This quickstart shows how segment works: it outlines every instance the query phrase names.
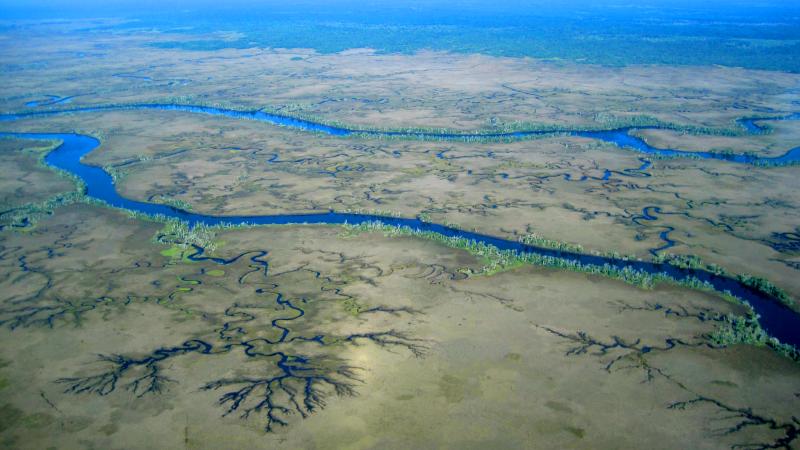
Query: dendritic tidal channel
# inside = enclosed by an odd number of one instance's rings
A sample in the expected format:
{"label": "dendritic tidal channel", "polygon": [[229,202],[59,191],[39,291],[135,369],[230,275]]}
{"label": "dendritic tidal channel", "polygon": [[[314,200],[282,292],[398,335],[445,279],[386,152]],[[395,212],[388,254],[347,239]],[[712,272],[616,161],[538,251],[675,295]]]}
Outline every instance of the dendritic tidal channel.
{"label": "dendritic tidal channel", "polygon": [[[520,255],[533,255],[574,270],[591,271],[594,267],[602,273],[617,273],[624,279],[629,275],[646,274],[662,279],[735,296],[751,305],[764,329],[773,337],[785,344],[800,346],[800,316],[771,294],[732,277],[701,269],[680,267],[664,262],[653,262],[551,249],[468,231],[415,218],[388,217],[379,215],[335,212],[284,215],[218,216],[190,212],[171,206],[130,200],[117,193],[112,176],[101,168],[82,164],[81,158],[99,146],[100,142],[91,136],[72,133],[7,133],[0,133],[0,137],[61,141],[60,145],[44,157],[47,164],[76,176],[85,183],[87,196],[113,207],[149,216],[182,221],[191,226],[245,226],[287,224],[343,224],[401,228],[417,234],[464,240]],[[688,157],[716,159],[739,163],[763,165],[784,165],[800,162],[800,147],[790,150],[781,156],[770,158],[750,155],[658,149],[629,134],[633,130],[654,127],[630,127],[604,131],[584,131],[556,130],[485,134],[434,133],[408,131],[378,131],[351,129],[257,111],[249,112],[201,106],[157,104],[141,104],[122,106],[104,106],[0,115],[2,121],[66,114],[127,110],[172,110],[262,121],[282,126],[339,136],[399,137],[417,139],[461,140],[468,139],[517,139],[555,133],[563,133],[602,140],[641,152],[667,157]],[[738,122],[749,132],[764,131],[755,121],[764,120],[798,120],[800,113],[787,116],[758,119],[742,119]],[[649,220],[652,216],[645,210],[641,220]]]}

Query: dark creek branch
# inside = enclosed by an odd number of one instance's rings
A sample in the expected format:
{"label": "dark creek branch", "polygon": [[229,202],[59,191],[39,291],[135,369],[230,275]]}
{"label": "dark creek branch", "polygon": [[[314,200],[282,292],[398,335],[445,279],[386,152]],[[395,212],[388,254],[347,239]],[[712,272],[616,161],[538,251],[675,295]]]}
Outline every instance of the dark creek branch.
{"label": "dark creek branch", "polygon": [[[705,341],[687,342],[679,338],[669,337],[664,339],[664,344],[660,346],[646,345],[642,343],[640,338],[630,341],[618,336],[611,336],[610,341],[603,341],[595,338],[583,331],[578,331],[574,333],[563,332],[546,326],[535,325],[539,328],[544,330],[573,344],[573,346],[566,351],[565,356],[572,356],[588,354],[600,357],[608,356],[621,351],[622,353],[614,357],[603,366],[607,372],[625,369],[636,368],[644,370],[646,377],[645,381],[651,381],[656,374],[663,374],[663,372],[649,365],[644,355],[654,352],[664,352],[680,347],[698,347],[703,346],[713,348],[713,345]],[[634,363],[626,366],[616,366],[624,359]]]}
{"label": "dark creek branch", "polygon": [[665,317],[682,318],[694,318],[701,322],[705,322],[709,321],[716,322],[721,322],[725,320],[725,316],[709,308],[699,307],[687,307],[682,305],[670,306],[665,305],[655,302],[646,302],[642,305],[633,305],[623,301],[618,301],[611,303],[619,308],[619,312],[632,311],[639,311],[662,312]]}
{"label": "dark creek branch", "polygon": [[360,341],[369,341],[381,347],[386,348],[398,347],[403,348],[409,351],[416,357],[423,357],[429,349],[425,340],[413,338],[404,333],[394,330],[388,331],[351,334],[341,339],[342,341],[356,344]]}
{"label": "dark creek branch", "polygon": [[190,340],[177,347],[161,348],[142,358],[133,358],[121,355],[100,355],[98,360],[109,365],[108,369],[97,374],[83,377],[71,377],[58,379],[56,383],[67,384],[65,392],[77,394],[89,393],[104,396],[114,392],[120,382],[124,379],[131,379],[123,386],[128,390],[134,393],[137,397],[141,397],[148,393],[157,394],[162,392],[166,384],[172,380],[162,375],[161,363],[166,360],[183,354],[195,352],[210,354],[213,348],[210,344],[197,340]]}
{"label": "dark creek branch", "polygon": [[[691,344],[676,338],[666,338],[663,346],[644,346],[639,338],[629,341],[613,335],[608,341],[599,340],[582,331],[572,333],[559,331],[549,327],[536,325],[541,329],[568,342],[572,345],[566,352],[566,356],[585,355],[592,355],[600,358],[622,352],[605,364],[604,369],[609,373],[619,370],[637,369],[643,371],[645,375],[644,382],[651,382],[658,377],[693,396],[690,400],[674,402],[667,407],[671,410],[683,410],[703,404],[709,405],[715,408],[718,416],[715,420],[732,422],[732,424],[712,431],[718,435],[732,435],[752,428],[763,427],[773,431],[780,431],[784,434],[772,440],[733,444],[732,449],[791,449],[800,436],[800,421],[795,415],[788,421],[782,421],[754,412],[750,407],[742,408],[735,407],[716,399],[698,394],[684,383],[662,369],[651,364],[647,357],[651,354],[669,351],[682,346],[719,348],[706,340]],[[648,304],[642,307],[635,307],[622,302],[622,309],[656,311],[682,318],[691,318],[703,321],[708,319],[707,311],[703,314],[691,312],[682,306],[675,309],[656,304]]]}
{"label": "dark creek branch", "polygon": [[0,308],[0,326],[6,326],[10,329],[22,328],[36,326],[41,326],[52,328],[59,322],[71,322],[76,326],[80,325],[85,314],[101,306],[111,303],[113,299],[106,297],[100,297],[95,299],[81,300],[71,300],[56,298],[50,303],[27,304],[10,308]]}
{"label": "dark creek branch", "polygon": [[218,401],[219,405],[226,407],[225,416],[237,413],[243,418],[248,418],[252,414],[263,414],[266,421],[264,428],[266,432],[272,432],[276,426],[288,426],[288,417],[295,413],[304,418],[326,405],[326,398],[330,392],[338,396],[355,396],[355,385],[361,381],[356,375],[357,368],[338,360],[324,359],[313,361],[304,357],[287,355],[278,351],[273,356],[278,358],[276,366],[279,370],[278,374],[272,376],[252,377],[237,377],[212,381],[203,386],[202,390],[215,390],[223,388],[234,388],[221,396]]}
{"label": "dark creek branch", "polygon": [[699,396],[689,400],[672,403],[668,409],[683,410],[703,404],[710,405],[716,409],[720,421],[730,421],[731,425],[713,430],[718,435],[730,435],[749,428],[764,427],[773,431],[782,431],[784,435],[770,442],[755,442],[734,444],[731,448],[740,449],[751,449],[755,450],[768,449],[793,449],[793,443],[800,438],[800,419],[796,416],[792,416],[791,421],[781,422],[771,418],[757,414],[750,408],[740,408],[734,407],[715,399],[702,396]]}

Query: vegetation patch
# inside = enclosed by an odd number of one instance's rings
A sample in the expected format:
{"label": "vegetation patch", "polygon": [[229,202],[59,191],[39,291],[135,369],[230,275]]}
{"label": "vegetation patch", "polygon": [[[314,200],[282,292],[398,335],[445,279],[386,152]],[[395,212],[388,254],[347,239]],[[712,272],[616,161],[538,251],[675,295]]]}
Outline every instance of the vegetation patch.
{"label": "vegetation patch", "polygon": [[716,264],[710,263],[705,263],[700,257],[693,255],[679,255],[662,253],[655,256],[653,260],[657,263],[664,263],[685,269],[704,270],[719,276],[725,276],[736,279],[746,286],[753,288],[776,299],[785,305],[793,309],[797,307],[795,300],[785,291],[764,278],[748,274],[732,274],[722,267]]}
{"label": "vegetation patch", "polygon": [[759,324],[757,315],[751,313],[746,316],[741,316],[728,314],[709,337],[713,344],[720,346],[727,346],[743,344],[752,345],[758,347],[769,347],[782,355],[795,361],[800,361],[800,352],[794,346],[779,342],[776,338],[770,336]]}
{"label": "vegetation patch", "polygon": [[24,230],[33,228],[41,218],[52,214],[54,210],[60,207],[80,202],[84,199],[84,193],[79,191],[70,192],[57,194],[41,202],[33,202],[7,209],[0,205],[0,231],[8,228],[13,229]]}
{"label": "vegetation patch", "polygon": [[356,316],[368,309],[357,302],[357,300],[353,298],[349,298],[341,302],[346,312],[351,315]]}
{"label": "vegetation patch", "polygon": [[[213,228],[203,224],[196,224],[192,227],[186,222],[175,219],[167,219],[162,229],[152,238],[155,243],[172,244],[173,248],[184,250],[194,247],[198,247],[204,249],[207,253],[211,253],[217,248],[216,233]],[[169,249],[170,255],[175,254],[178,250]]]}

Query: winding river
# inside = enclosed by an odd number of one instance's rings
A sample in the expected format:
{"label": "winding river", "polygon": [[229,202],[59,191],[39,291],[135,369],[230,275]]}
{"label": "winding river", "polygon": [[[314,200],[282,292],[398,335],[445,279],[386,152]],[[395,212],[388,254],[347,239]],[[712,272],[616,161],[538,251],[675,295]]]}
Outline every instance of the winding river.
{"label": "winding river", "polygon": [[[102,201],[113,207],[150,215],[158,214],[187,222],[192,226],[199,224],[213,225],[322,224],[357,224],[379,221],[389,225],[409,227],[416,230],[432,232],[449,237],[459,237],[523,254],[528,253],[559,258],[584,265],[609,266],[618,269],[630,268],[651,273],[664,273],[679,281],[694,278],[710,283],[718,291],[727,291],[749,302],[760,316],[760,322],[767,331],[782,342],[800,347],[800,316],[774,298],[731,278],[717,275],[704,270],[684,269],[667,264],[644,261],[630,261],[611,257],[562,251],[528,245],[518,242],[428,222],[413,218],[400,218],[363,214],[329,212],[292,215],[216,216],[190,212],[169,206],[126,199],[117,193],[111,176],[100,167],[86,165],[81,162],[82,157],[97,148],[101,142],[91,136],[69,133],[20,133],[4,132],[0,137],[45,140],[58,140],[63,142],[45,157],[46,164],[66,171],[80,178],[87,186],[87,196]],[[288,117],[259,112],[245,112],[207,107],[151,104],[120,107],[91,107],[57,111],[39,111],[1,115],[0,120],[11,120],[83,112],[98,112],[116,110],[174,110],[264,121],[278,125],[342,136],[357,134],[460,140],[469,137],[494,137],[513,138],[554,133],[537,131],[482,135],[441,134],[359,130],[336,127]],[[732,155],[707,152],[690,152],[652,147],[628,133],[635,128],[625,128],[620,130],[584,132],[564,131],[569,134],[599,139],[644,152],[674,156],[691,155],[695,157],[719,159],[740,163],[775,163],[796,162],[800,157],[800,146],[779,157],[765,158],[746,155]]]}
{"label": "winding river", "polygon": [[[260,121],[280,126],[322,133],[334,136],[397,137],[401,138],[460,141],[475,139],[519,139],[556,134],[563,134],[600,140],[643,153],[669,157],[687,157],[722,160],[739,163],[771,165],[782,165],[800,162],[800,147],[796,147],[779,156],[767,157],[745,154],[692,151],[653,147],[643,139],[631,134],[632,131],[660,128],[651,126],[631,127],[597,131],[580,131],[565,129],[519,131],[503,133],[442,133],[407,131],[385,131],[340,127],[292,117],[260,111],[241,111],[216,107],[152,103],[144,104],[78,107],[69,109],[33,111],[7,114],[0,114],[0,121],[5,121],[70,114],[130,110],[134,111],[143,110],[177,111]],[[757,123],[763,120],[800,120],[800,112],[786,116],[738,119],[737,123],[746,130],[752,133],[762,133],[765,129]]]}

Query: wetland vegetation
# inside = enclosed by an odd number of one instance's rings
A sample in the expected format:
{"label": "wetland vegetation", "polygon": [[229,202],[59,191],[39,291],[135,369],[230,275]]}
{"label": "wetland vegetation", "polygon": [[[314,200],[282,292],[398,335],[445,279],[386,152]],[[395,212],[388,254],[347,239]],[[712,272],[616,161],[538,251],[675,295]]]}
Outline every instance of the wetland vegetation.
{"label": "wetland vegetation", "polygon": [[470,1],[456,14],[445,3],[421,2],[411,9],[341,0],[335,5],[272,5],[243,15],[225,7],[152,14],[115,5],[102,20],[72,4],[65,20],[43,20],[54,11],[9,3],[0,26],[0,310],[0,444],[5,448],[795,448],[800,441],[800,326],[800,205],[797,162],[800,137],[796,8],[771,2],[761,6],[676,3],[667,9],[657,1],[611,9],[576,0],[534,14],[532,4],[494,5]]}

